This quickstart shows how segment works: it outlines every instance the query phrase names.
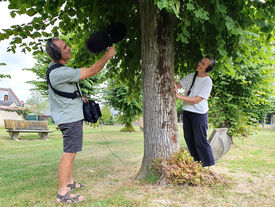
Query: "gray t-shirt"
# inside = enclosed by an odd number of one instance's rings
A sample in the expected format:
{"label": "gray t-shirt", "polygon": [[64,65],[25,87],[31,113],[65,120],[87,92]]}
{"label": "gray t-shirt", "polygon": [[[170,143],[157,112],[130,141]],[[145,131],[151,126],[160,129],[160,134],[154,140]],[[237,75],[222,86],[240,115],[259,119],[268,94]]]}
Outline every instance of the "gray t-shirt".
{"label": "gray t-shirt", "polygon": [[[58,95],[52,90],[50,85],[48,90],[49,98],[50,112],[54,122],[58,125],[60,124],[73,122],[85,119],[84,118],[83,113],[82,101],[82,97],[78,97],[74,99],[63,97]],[[64,92],[68,92],[72,93],[77,89],[76,85],[80,78],[80,69],[75,69],[65,66],[54,69],[50,73],[49,78],[52,85],[54,89]],[[55,63],[51,63],[50,66],[51,66]]]}
{"label": "gray t-shirt", "polygon": [[[199,77],[197,76],[195,80],[194,84],[191,90],[190,97],[194,97],[199,96],[203,98],[203,100],[196,104],[184,103],[182,109],[183,107],[183,110],[197,113],[202,114],[206,113],[208,110],[208,104],[207,99],[209,98],[212,88],[212,81],[210,77],[209,76],[203,77]],[[179,82],[185,90],[184,95],[186,96],[189,89],[192,83],[193,78],[195,74],[196,73],[191,73],[179,81]]]}

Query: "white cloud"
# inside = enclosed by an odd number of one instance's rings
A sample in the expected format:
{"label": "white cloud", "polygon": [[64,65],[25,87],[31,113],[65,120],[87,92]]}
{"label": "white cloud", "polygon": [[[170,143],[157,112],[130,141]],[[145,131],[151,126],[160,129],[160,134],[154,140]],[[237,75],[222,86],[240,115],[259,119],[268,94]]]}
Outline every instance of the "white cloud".
{"label": "white cloud", "polygon": [[[20,100],[26,101],[30,97],[31,93],[29,90],[33,87],[29,84],[25,83],[27,81],[36,79],[36,75],[29,71],[23,71],[22,68],[29,68],[33,67],[36,61],[35,60],[30,53],[25,53],[27,54],[21,52],[21,48],[18,49],[14,55],[12,52],[6,52],[9,45],[10,40],[5,40],[0,42],[0,63],[6,62],[7,66],[0,66],[0,74],[7,74],[11,75],[11,79],[0,79],[0,87],[7,88],[11,88]],[[16,15],[16,18],[11,18],[10,13],[8,6],[9,2],[0,2],[0,18],[2,19],[0,27],[0,30],[8,28],[13,25],[26,23],[31,21],[31,18],[26,15],[22,16]]]}
{"label": "white cloud", "polygon": [[0,2],[0,10],[1,24],[0,29],[6,29],[13,25],[27,23],[31,21],[32,17],[30,17],[27,15],[19,15],[17,14],[13,19],[10,15],[10,11],[12,11],[8,9],[9,2]]}

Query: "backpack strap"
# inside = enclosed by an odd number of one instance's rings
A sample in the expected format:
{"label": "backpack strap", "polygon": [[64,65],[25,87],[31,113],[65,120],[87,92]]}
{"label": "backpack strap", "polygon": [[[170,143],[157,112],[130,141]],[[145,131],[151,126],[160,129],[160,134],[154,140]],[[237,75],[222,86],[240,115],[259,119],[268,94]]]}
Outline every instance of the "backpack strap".
{"label": "backpack strap", "polygon": [[196,74],[195,72],[192,82],[192,83],[187,93],[187,96],[189,96],[191,92],[191,88],[193,87],[196,77],[198,73],[196,70]]}
{"label": "backpack strap", "polygon": [[74,99],[78,97],[82,97],[81,96],[77,83],[76,84],[78,90],[74,91],[73,93],[63,92],[55,89],[51,84],[49,76],[50,72],[55,69],[59,67],[65,66],[62,64],[57,63],[53,65],[47,69],[47,71],[46,76],[48,85],[49,85],[54,92],[55,93],[59,95],[60,96],[68,98]]}

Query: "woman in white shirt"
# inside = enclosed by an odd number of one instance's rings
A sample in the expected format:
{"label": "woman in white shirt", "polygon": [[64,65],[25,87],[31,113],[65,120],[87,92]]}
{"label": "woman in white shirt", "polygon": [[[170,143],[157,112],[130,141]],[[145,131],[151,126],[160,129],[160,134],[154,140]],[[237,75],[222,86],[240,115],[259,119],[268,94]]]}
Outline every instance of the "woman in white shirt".
{"label": "woman in white shirt", "polygon": [[[213,58],[209,56],[205,56],[197,65],[196,73],[192,73],[188,75],[175,84],[175,88],[176,98],[180,99],[184,101],[183,108],[183,121],[184,137],[189,150],[191,155],[195,161],[201,161],[203,166],[211,166],[215,164],[213,153],[210,145],[207,140],[208,118],[208,104],[207,99],[209,98],[212,88],[212,81],[208,74],[213,68],[216,62]],[[184,96],[178,94],[178,88],[185,88]]]}

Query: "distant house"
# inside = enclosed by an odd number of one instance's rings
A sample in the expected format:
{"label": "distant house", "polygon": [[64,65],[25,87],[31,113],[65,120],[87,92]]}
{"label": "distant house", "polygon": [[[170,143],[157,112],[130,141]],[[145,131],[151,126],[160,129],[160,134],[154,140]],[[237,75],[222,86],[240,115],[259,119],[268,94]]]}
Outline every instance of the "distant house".
{"label": "distant house", "polygon": [[3,107],[23,107],[24,105],[24,103],[20,101],[16,95],[12,90],[11,88],[0,88],[0,106]]}
{"label": "distant house", "polygon": [[23,118],[16,113],[16,110],[23,109],[24,105],[24,102],[21,102],[12,90],[11,88],[0,88],[0,126],[4,126],[4,121],[5,119],[9,119],[22,120]]}

